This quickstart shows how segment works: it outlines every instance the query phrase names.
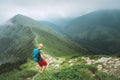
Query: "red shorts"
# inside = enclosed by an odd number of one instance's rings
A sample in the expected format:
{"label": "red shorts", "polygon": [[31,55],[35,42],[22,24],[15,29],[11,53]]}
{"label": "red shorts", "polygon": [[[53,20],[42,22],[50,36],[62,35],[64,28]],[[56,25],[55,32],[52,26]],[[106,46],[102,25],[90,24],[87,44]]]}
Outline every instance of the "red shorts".
{"label": "red shorts", "polygon": [[38,63],[40,67],[45,66],[47,66],[47,61],[45,60],[41,60],[43,61],[39,61]]}

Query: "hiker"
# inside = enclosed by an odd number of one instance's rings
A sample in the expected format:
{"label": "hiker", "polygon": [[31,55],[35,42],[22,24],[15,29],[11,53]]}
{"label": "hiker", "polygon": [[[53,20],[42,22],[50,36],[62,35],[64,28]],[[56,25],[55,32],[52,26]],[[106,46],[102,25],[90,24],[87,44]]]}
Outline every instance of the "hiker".
{"label": "hiker", "polygon": [[[46,69],[47,65],[47,62],[45,58],[44,57],[43,53],[42,52],[43,44],[39,44],[37,49],[33,49],[35,50],[33,51],[34,57],[34,61],[35,61],[39,64],[40,68],[40,73],[44,73],[42,72]],[[37,53],[38,53],[38,57],[37,58],[35,57],[36,53]],[[34,51],[36,50],[36,52]]]}

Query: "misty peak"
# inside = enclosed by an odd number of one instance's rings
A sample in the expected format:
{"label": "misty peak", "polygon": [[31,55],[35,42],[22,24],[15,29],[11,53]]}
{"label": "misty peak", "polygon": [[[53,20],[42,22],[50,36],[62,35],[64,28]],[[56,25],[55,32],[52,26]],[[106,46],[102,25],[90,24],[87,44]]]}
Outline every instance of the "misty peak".
{"label": "misty peak", "polygon": [[16,14],[18,15],[14,15],[17,16],[25,16],[21,14]]}
{"label": "misty peak", "polygon": [[29,17],[19,14],[15,15],[12,19],[14,20],[21,19],[29,18]]}
{"label": "misty peak", "polygon": [[30,23],[34,21],[35,21],[35,20],[26,16],[19,14],[16,15],[12,18],[10,20],[11,22],[16,23],[24,24],[25,23]]}

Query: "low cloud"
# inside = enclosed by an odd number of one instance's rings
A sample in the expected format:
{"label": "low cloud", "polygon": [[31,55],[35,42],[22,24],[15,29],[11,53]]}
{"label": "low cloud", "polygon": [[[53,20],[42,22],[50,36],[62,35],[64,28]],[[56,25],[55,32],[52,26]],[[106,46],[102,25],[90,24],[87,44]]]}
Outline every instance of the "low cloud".
{"label": "low cloud", "polygon": [[120,0],[83,0],[85,1],[81,0],[0,0],[0,19],[1,23],[7,20],[17,14],[22,14],[30,17],[36,19],[40,20],[40,19],[57,18],[63,17],[64,18],[78,16],[84,13],[96,10],[103,9],[120,9],[120,4],[119,6]]}

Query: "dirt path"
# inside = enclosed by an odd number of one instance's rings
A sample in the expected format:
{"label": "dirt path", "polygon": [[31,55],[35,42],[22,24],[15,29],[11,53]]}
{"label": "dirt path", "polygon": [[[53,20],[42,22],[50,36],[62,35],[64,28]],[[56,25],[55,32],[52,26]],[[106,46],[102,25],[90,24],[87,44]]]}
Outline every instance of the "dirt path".
{"label": "dirt path", "polygon": [[[61,63],[63,62],[65,58],[55,58],[47,54],[44,54],[45,57],[48,63],[47,69],[46,70],[54,69],[58,69],[59,68]],[[34,41],[35,39],[35,44],[38,44],[38,40],[37,42],[38,36],[37,37],[36,32],[35,34],[33,30],[32,29],[32,28],[31,26],[31,30],[35,36],[35,37]],[[32,80],[36,80],[34,79],[40,75],[39,71],[35,76],[33,76]],[[43,51],[43,53],[44,53],[44,52]],[[39,66],[38,65],[38,67],[39,67]]]}
{"label": "dirt path", "polygon": [[[64,58],[55,58],[47,54],[44,54],[44,56],[45,56],[48,63],[48,65],[46,69],[47,70],[54,70],[60,68],[60,64],[66,59]],[[32,80],[36,80],[34,79],[36,78],[40,75],[39,71],[32,79]],[[39,67],[39,66],[38,65],[38,67]]]}
{"label": "dirt path", "polygon": [[34,76],[33,76],[32,80],[35,80],[36,77],[39,76],[40,73],[39,72]]}
{"label": "dirt path", "polygon": [[32,27],[30,27],[31,30],[35,36],[35,40],[34,38],[35,44],[38,44],[37,38],[39,37],[35,34],[37,33],[34,33],[33,29],[32,31]]}

